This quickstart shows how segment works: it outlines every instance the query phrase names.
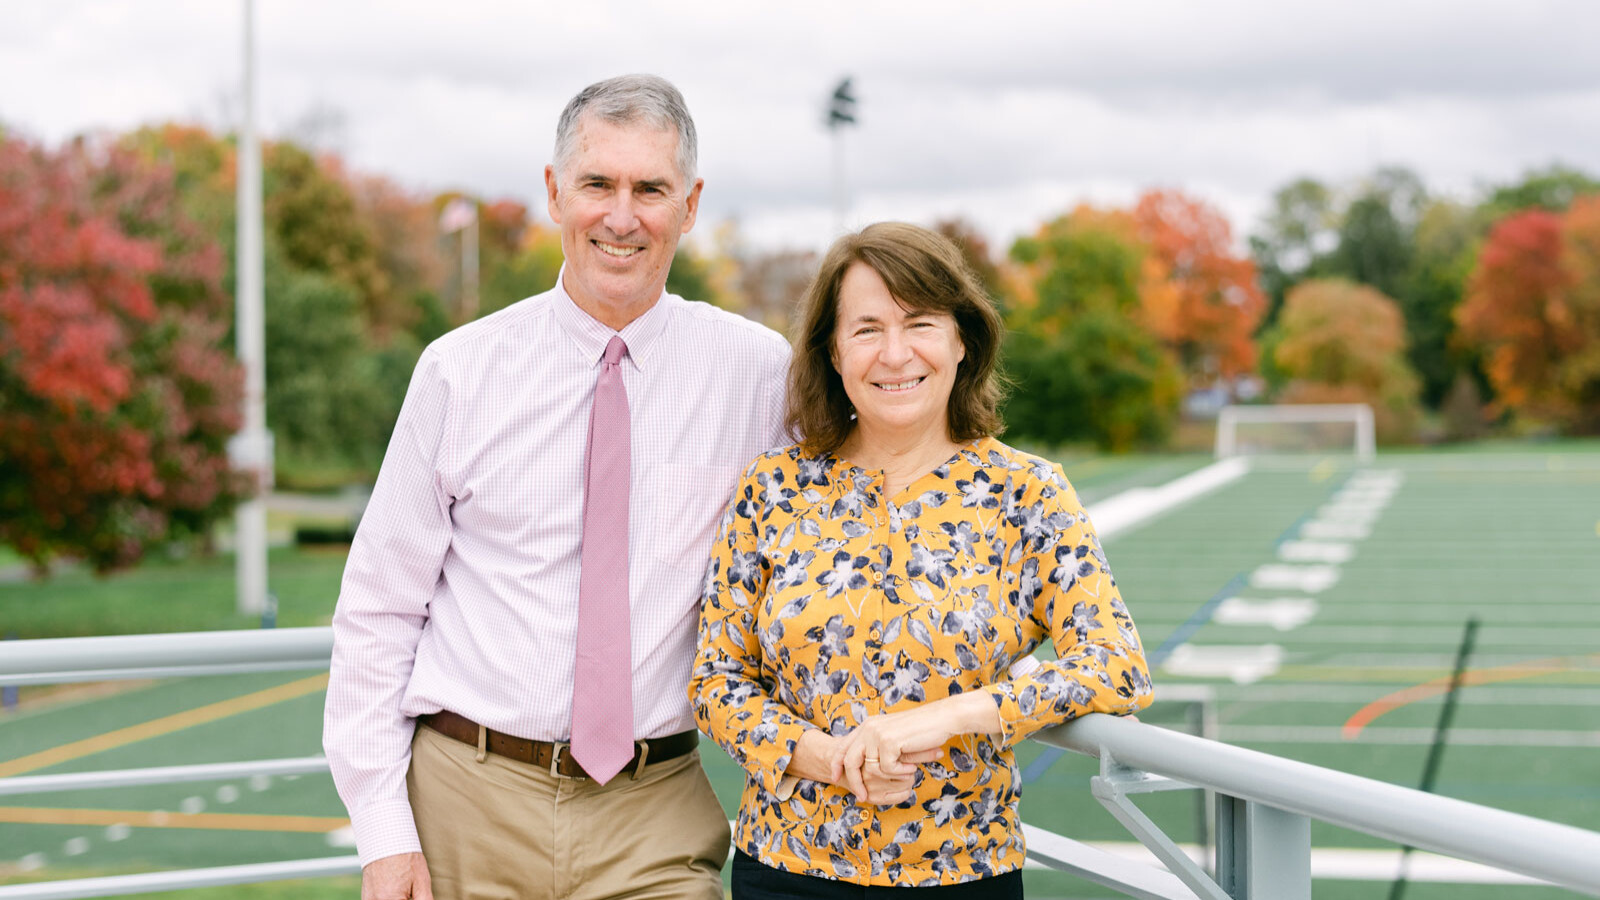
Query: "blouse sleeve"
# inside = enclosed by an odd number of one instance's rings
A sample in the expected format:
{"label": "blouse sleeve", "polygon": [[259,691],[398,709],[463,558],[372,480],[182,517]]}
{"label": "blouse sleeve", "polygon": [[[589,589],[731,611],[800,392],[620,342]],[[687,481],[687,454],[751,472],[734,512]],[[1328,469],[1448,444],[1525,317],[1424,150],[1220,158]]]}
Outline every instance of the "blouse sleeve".
{"label": "blouse sleeve", "polygon": [[759,548],[761,526],[753,466],[739,484],[721,522],[706,574],[697,652],[687,691],[700,729],[712,739],[767,792],[777,794],[801,733],[813,727],[773,696],[777,685],[771,675],[763,672],[763,650],[760,642],[758,616],[772,570]]}
{"label": "blouse sleeve", "polygon": [[1034,594],[1029,615],[1031,622],[1051,635],[1057,657],[1024,674],[988,687],[1001,713],[1003,746],[1011,746],[1044,728],[1094,712],[1129,715],[1151,703],[1152,686],[1141,642],[1084,508],[1058,466],[1018,501],[1018,520],[1027,523],[1007,559],[1018,576],[1018,590]]}

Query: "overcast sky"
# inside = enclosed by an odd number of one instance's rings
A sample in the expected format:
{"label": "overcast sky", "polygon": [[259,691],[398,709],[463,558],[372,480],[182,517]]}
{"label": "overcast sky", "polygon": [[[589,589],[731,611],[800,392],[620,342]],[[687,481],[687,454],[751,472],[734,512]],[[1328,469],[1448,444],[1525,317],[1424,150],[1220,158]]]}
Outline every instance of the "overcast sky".
{"label": "overcast sky", "polygon": [[[1303,173],[1338,184],[1386,163],[1411,166],[1435,189],[1461,195],[1557,160],[1600,174],[1600,3],[1593,0],[1167,0],[1083,2],[812,2],[796,4],[686,0],[670,4],[589,0],[561,4],[481,0],[257,0],[260,126],[267,135],[295,135],[419,191],[458,189],[528,201],[543,219],[542,180],[558,112],[570,96],[589,82],[628,71],[656,72],[680,85],[699,124],[704,191],[699,237],[730,216],[757,246],[819,247],[832,233],[829,136],[821,124],[826,95],[843,74],[856,79],[860,126],[846,135],[845,154],[854,225],[889,217],[921,222],[962,214],[1002,243],[1081,201],[1124,203],[1148,186],[1179,186],[1222,206],[1240,233],[1252,230],[1273,189]],[[238,108],[242,6],[239,0],[7,0],[0,8],[0,123],[52,143],[79,132],[178,119],[231,127]]]}

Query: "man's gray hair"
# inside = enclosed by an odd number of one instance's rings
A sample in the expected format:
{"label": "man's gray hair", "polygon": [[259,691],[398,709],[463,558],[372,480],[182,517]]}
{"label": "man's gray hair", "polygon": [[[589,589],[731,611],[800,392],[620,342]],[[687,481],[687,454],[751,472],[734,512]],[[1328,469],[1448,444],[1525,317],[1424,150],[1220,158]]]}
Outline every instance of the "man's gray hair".
{"label": "man's gray hair", "polygon": [[616,125],[628,125],[641,120],[658,129],[675,129],[677,134],[677,169],[686,182],[685,190],[692,188],[696,176],[697,160],[697,138],[694,124],[681,93],[666,79],[652,75],[624,75],[598,82],[583,89],[565,107],[558,122],[553,163],[557,175],[564,174],[575,152],[578,128],[584,116],[593,116]]}

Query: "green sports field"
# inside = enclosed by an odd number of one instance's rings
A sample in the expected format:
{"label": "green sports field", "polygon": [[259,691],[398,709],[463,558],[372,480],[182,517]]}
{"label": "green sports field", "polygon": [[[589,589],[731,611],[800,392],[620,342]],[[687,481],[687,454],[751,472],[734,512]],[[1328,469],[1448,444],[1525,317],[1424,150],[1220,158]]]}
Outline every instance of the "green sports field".
{"label": "green sports field", "polygon": [[[1482,623],[1436,789],[1441,794],[1600,831],[1600,453],[1574,452],[1411,453],[1387,455],[1365,470],[1332,460],[1263,463],[1243,479],[1106,542],[1108,555],[1156,668],[1158,700],[1145,720],[1181,722],[1190,707],[1160,693],[1186,684],[1210,689],[1214,736],[1225,742],[1408,786],[1418,784],[1442,699],[1428,684],[1447,677],[1468,616]],[[0,798],[0,881],[348,854],[341,809],[326,776]],[[0,776],[317,754],[321,699],[319,672],[164,681],[42,704],[0,718]],[[1030,774],[1022,809],[1029,822],[1085,841],[1131,841],[1086,792],[1093,761],[1071,756],[1040,762],[1041,747],[1028,746],[1020,756]],[[1067,471],[1091,505],[1110,494],[1171,479],[1208,462],[1201,457],[1068,458]],[[1549,887],[1497,884],[1417,883],[1407,898],[1552,898],[1572,895]],[[1198,840],[1195,797],[1182,793],[1145,798],[1140,804],[1180,842]],[[1350,867],[1330,862],[1314,887],[1317,898],[1386,898],[1388,883],[1354,878]],[[1104,897],[1108,894],[1047,871],[1028,873],[1031,897]],[[1383,842],[1314,824],[1314,847],[1378,851]],[[729,809],[737,798],[738,772],[712,748],[706,763]],[[43,588],[2,585],[0,616]],[[341,895],[354,883],[348,879],[272,896]],[[303,587],[327,583],[326,560]]]}

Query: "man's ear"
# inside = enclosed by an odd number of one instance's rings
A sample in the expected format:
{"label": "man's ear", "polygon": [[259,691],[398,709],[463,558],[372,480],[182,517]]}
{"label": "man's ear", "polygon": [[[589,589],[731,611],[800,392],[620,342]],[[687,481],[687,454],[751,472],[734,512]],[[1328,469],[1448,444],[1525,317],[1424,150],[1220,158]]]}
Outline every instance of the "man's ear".
{"label": "man's ear", "polygon": [[697,217],[698,203],[703,186],[703,179],[697,178],[688,193],[686,200],[687,213],[679,234],[687,234],[695,223]]}
{"label": "man's ear", "polygon": [[555,170],[552,165],[547,165],[544,170],[544,177],[547,190],[547,210],[553,222],[559,226],[561,219],[558,202],[558,187]]}

